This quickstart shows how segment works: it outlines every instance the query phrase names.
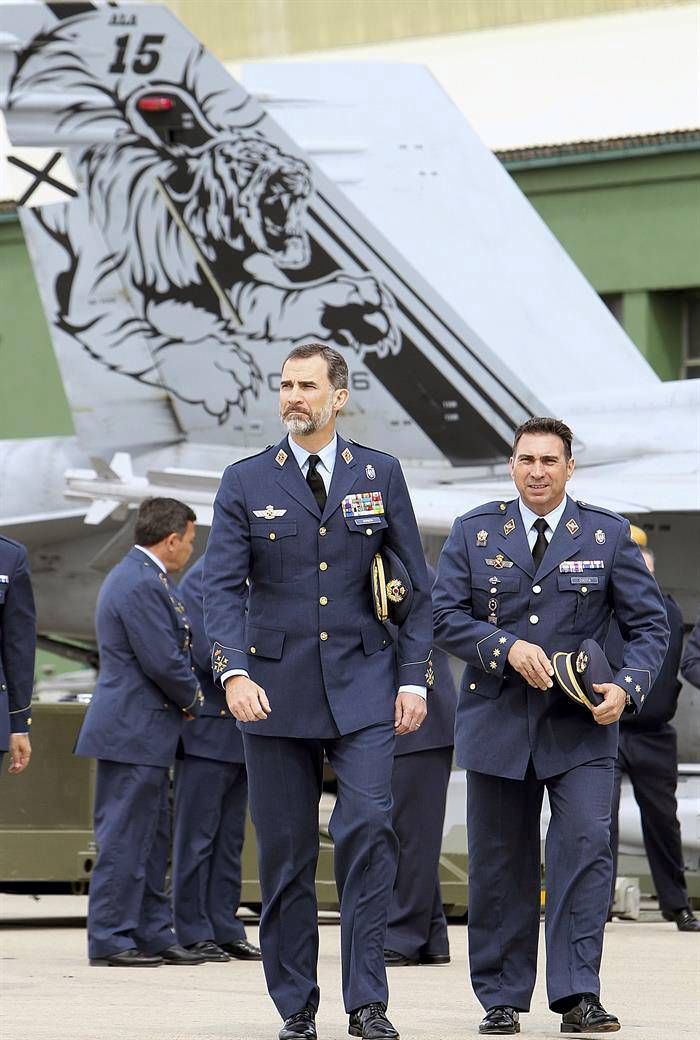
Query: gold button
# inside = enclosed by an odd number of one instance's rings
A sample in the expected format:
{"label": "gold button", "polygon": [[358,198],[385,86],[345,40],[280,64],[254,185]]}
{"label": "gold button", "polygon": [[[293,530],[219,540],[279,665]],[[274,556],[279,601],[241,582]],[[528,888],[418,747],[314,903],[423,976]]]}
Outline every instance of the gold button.
{"label": "gold button", "polygon": [[470,683],[469,688],[472,691],[476,689],[476,683]]}
{"label": "gold button", "polygon": [[329,599],[325,596],[321,596],[319,600],[320,605],[327,605]]}
{"label": "gold button", "polygon": [[529,618],[529,622],[534,625],[538,623],[539,622],[539,618],[536,614],[532,614]]}
{"label": "gold button", "polygon": [[328,633],[324,631],[323,630],[320,634],[320,639],[325,642],[328,638]]}
{"label": "gold button", "polygon": [[495,586],[490,588],[490,593],[493,595],[497,594],[497,589]]}
{"label": "gold button", "polygon": [[[27,726],[32,724],[32,718],[30,717],[28,717],[26,721]],[[643,701],[643,696],[642,699]]]}
{"label": "gold button", "polygon": [[373,532],[372,528],[367,528],[365,532],[367,536],[371,536],[373,533]]}
{"label": "gold button", "polygon": [[588,591],[588,590],[587,586],[582,586],[581,588],[581,592],[582,594],[586,594]]}
{"label": "gold button", "polygon": [[227,715],[226,714],[226,710],[225,709],[221,709],[220,711],[220,715],[223,716]]}
{"label": "gold button", "polygon": [[269,533],[269,539],[271,540],[275,540],[276,538],[276,533],[273,531]]}
{"label": "gold button", "polygon": [[507,508],[505,503],[500,503],[499,508],[502,512],[506,510],[506,508]]}
{"label": "gold button", "polygon": [[319,529],[319,535],[321,536],[325,536],[327,532],[327,528],[325,526],[321,526]]}
{"label": "gold button", "polygon": [[540,585],[535,585],[532,590],[534,594],[540,594],[542,590]]}
{"label": "gold button", "polygon": [[165,702],[163,706],[164,706],[164,709],[168,709],[169,706],[167,702]]}
{"label": "gold button", "polygon": [[323,571],[327,570],[328,566],[329,565],[325,562],[323,561],[319,563],[319,568],[322,572]]}
{"label": "gold button", "polygon": [[255,654],[256,652],[256,647],[254,646],[250,646],[250,652],[251,654]]}

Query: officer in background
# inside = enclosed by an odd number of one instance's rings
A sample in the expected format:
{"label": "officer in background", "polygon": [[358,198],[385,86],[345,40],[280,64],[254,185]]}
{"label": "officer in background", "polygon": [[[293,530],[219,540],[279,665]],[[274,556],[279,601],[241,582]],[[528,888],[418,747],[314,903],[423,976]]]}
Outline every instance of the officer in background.
{"label": "officer in background", "polygon": [[[447,656],[441,650],[433,650],[434,683],[431,690],[428,716],[418,731],[397,738],[392,779],[393,809],[392,824],[399,842],[399,860],[389,913],[384,957],[386,966],[433,965],[447,964],[450,960],[448,932],[439,880],[439,866],[447,792],[453,755],[455,714],[457,695]],[[428,565],[429,579],[434,582],[436,572]]]}
{"label": "officer in background", "polygon": [[[615,772],[611,827],[611,846],[613,854],[613,882],[611,894],[611,914],[616,882],[619,830],[619,809],[622,774],[629,776],[640,812],[644,844],[661,911],[665,919],[675,922],[680,931],[700,932],[700,924],[690,908],[685,877],[680,825],[677,816],[676,788],[678,775],[677,736],[671,720],[675,714],[682,685],[678,678],[683,639],[683,620],[679,606],[669,594],[663,594],[670,630],[668,651],[642,711],[638,714],[623,714],[620,720],[619,746]],[[624,643],[618,626],[614,619],[605,646],[606,655],[615,671],[621,666]],[[645,532],[633,526],[631,532],[641,551],[649,571],[654,575],[654,553],[647,547]]]}
{"label": "officer in background", "polygon": [[[508,502],[491,502],[457,519],[441,554],[433,593],[436,645],[466,661],[457,711],[455,743],[458,764],[467,768],[467,828],[469,848],[469,948],[472,987],[487,1013],[479,1028],[480,1033],[511,1034],[519,1031],[519,1012],[529,1010],[536,973],[540,910],[540,813],[546,787],[552,813],[546,840],[546,908],[547,986],[550,1008],[561,1015],[563,1032],[607,1032],[619,1029],[619,1020],[601,1006],[599,971],[611,883],[610,814],[619,718],[625,708],[640,710],[667,649],[668,627],[663,601],[622,516],[573,500],[565,492],[575,464],[571,454],[572,433],[562,421],[548,417],[529,420],[516,430],[509,468],[520,497]],[[603,700],[590,711],[553,687],[551,656],[557,651],[575,652],[586,637],[603,643],[614,609],[625,641],[622,667],[612,681],[593,687]]]}
{"label": "officer in background", "polygon": [[[395,735],[416,730],[426,713],[425,690],[432,638],[430,592],[424,557],[410,499],[398,461],[387,454],[346,441],[335,432],[337,414],[348,399],[348,369],[342,354],[314,343],[291,351],[284,363],[280,387],[280,417],[290,433],[277,445],[227,468],[220,485],[205,560],[204,597],[207,634],[213,646],[213,672],[225,685],[227,701],[243,732],[252,817],[256,828],[263,905],[259,933],[268,989],[284,1021],[280,1039],[316,1038],[318,927],[314,880],[319,846],[318,809],[325,752],[337,778],[338,794],[330,824],[340,905],[343,994],[352,1036],[382,1040],[399,1036],[385,1015],[388,994],[383,956],[387,914],[396,867],[397,843],[391,824],[391,780]],[[397,637],[398,669],[389,633],[374,615],[369,571],[374,554],[385,545],[401,557],[413,585],[412,605]]]}
{"label": "officer in background", "polygon": [[700,689],[700,617],[698,617],[695,625],[688,638],[681,662],[681,673],[684,678],[698,689]]}
{"label": "officer in background", "polygon": [[236,916],[241,893],[241,860],[247,804],[247,780],[241,735],[227,707],[223,689],[212,678],[209,647],[204,630],[202,583],[203,557],[192,566],[178,587],[191,628],[194,668],[204,694],[204,703],[197,719],[182,728],[182,747],[176,759],[173,844],[173,902],[176,934],[180,943],[211,961],[260,960],[260,949],[247,941],[244,925]]}
{"label": "officer in background", "polygon": [[22,544],[0,535],[0,769],[5,751],[9,751],[10,763],[8,771],[13,774],[21,773],[29,763],[31,752],[29,733],[36,644],[36,616],[26,549]]}
{"label": "officer in background", "polygon": [[173,764],[184,721],[198,715],[204,698],[191,664],[189,622],[167,574],[180,571],[191,555],[196,516],[188,506],[171,498],[144,499],[136,515],[135,545],[106,578],[99,595],[96,610],[96,630],[100,662],[97,684],[77,741],[76,754],[97,758],[94,813],[94,829],[99,853],[90,881],[88,920],[88,949],[91,964],[131,967],[203,963],[204,957],[175,944],[170,905],[164,889],[170,842],[169,767]]}

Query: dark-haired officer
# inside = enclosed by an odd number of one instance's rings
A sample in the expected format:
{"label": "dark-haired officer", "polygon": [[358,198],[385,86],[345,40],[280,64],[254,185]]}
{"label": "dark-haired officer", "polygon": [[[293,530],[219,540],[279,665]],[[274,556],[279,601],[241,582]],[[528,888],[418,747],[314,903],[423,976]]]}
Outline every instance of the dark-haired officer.
{"label": "dark-haired officer", "polygon": [[6,537],[0,537],[0,768],[4,752],[9,751],[10,760],[9,773],[16,774],[22,772],[30,762],[31,750],[29,735],[36,642],[36,616],[26,549],[22,544]]}
{"label": "dark-haired officer", "polygon": [[173,903],[176,934],[181,943],[211,961],[260,960],[260,949],[247,941],[244,925],[237,915],[241,889],[241,860],[247,804],[247,780],[242,739],[234,718],[228,709],[222,687],[213,680],[210,661],[210,650],[204,629],[202,582],[203,562],[202,557],[189,570],[178,587],[191,628],[194,668],[205,698],[198,717],[183,728],[181,749],[176,760],[173,841]]}
{"label": "dark-haired officer", "polygon": [[167,576],[182,569],[192,552],[196,516],[188,506],[171,498],[150,498],[140,504],[135,527],[136,544],[104,580],[96,607],[96,627],[100,664],[95,690],[76,744],[76,754],[97,758],[94,827],[99,856],[91,877],[88,918],[88,952],[92,964],[133,967],[203,963],[203,957],[176,944],[170,907],[164,888],[170,841],[169,776],[184,721],[199,714],[203,698],[190,658],[190,630],[185,610]]}
{"label": "dark-haired officer", "polygon": [[[619,1021],[600,1005],[599,969],[611,881],[610,814],[619,718],[625,708],[641,709],[666,651],[669,631],[662,597],[629,533],[629,523],[615,513],[569,499],[565,487],[574,470],[571,430],[560,420],[539,417],[523,424],[515,433],[510,471],[520,498],[487,504],[457,518],[440,558],[434,591],[435,643],[465,661],[455,732],[456,761],[467,769],[467,825],[469,849],[469,944],[472,985],[487,1014],[479,1027],[480,1033],[518,1033],[520,1012],[529,1010],[536,970],[540,906],[540,812],[546,788],[552,813],[546,840],[546,907],[547,985],[550,1008],[563,1016],[562,1032],[605,1032],[619,1029]],[[553,687],[551,658],[556,651],[573,651],[586,637],[603,643],[614,610],[624,639],[622,666],[612,681],[596,686],[603,702],[589,710]]]}
{"label": "dark-haired officer", "polygon": [[[453,754],[455,714],[457,694],[447,655],[436,648],[432,656],[433,674],[429,712],[422,726],[416,732],[397,737],[392,780],[393,808],[392,823],[399,842],[399,859],[389,912],[384,957],[387,966],[436,965],[450,963],[448,932],[439,880],[439,866],[447,792]],[[428,566],[431,583],[436,578],[433,568]]]}
{"label": "dark-haired officer", "polygon": [[[268,989],[285,1023],[279,1038],[316,1037],[318,928],[314,881],[319,847],[318,811],[325,751],[338,781],[338,795],[330,826],[335,848],[335,874],[340,899],[343,994],[352,1036],[389,1040],[399,1035],[385,1016],[388,993],[383,955],[387,913],[396,866],[397,844],[391,824],[391,780],[395,735],[415,730],[425,715],[425,687],[432,637],[429,584],[419,534],[399,462],[389,455],[344,440],[336,432],[336,416],[348,398],[346,361],[337,351],[318,344],[295,348],[284,362],[280,387],[280,415],[290,433],[277,446],[227,468],[217,495],[205,560],[204,597],[207,634],[213,646],[213,672],[225,685],[228,704],[243,730],[252,817],[256,828],[263,905],[259,934]],[[389,633],[374,616],[369,571],[374,554],[387,546],[402,558],[413,586],[411,609],[398,631],[396,662]]]}

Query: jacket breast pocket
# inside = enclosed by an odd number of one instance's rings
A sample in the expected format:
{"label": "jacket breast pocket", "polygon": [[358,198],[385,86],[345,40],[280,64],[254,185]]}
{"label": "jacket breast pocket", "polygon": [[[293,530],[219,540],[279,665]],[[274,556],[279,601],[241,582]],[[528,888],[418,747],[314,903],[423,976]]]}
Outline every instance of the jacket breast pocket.
{"label": "jacket breast pocket", "polygon": [[253,561],[252,570],[254,579],[278,582],[292,578],[297,574],[298,564],[295,539],[297,535],[297,521],[253,521],[250,525]]}
{"label": "jacket breast pocket", "polygon": [[605,573],[589,574],[557,574],[558,600],[558,627],[564,630],[577,632],[586,627],[605,604],[606,580]]}
{"label": "jacket breast pocket", "polygon": [[384,515],[379,515],[372,517],[344,517],[348,535],[346,539],[346,567],[349,577],[356,576],[358,572],[368,572],[373,555],[380,549],[383,539],[383,533],[388,527],[388,523]]}
{"label": "jacket breast pocket", "polygon": [[519,618],[518,604],[521,579],[520,575],[495,575],[497,581],[492,580],[494,575],[485,575],[476,573],[472,575],[472,600],[474,616],[479,619],[485,620],[490,616],[496,615],[499,625],[510,622],[516,622]]}

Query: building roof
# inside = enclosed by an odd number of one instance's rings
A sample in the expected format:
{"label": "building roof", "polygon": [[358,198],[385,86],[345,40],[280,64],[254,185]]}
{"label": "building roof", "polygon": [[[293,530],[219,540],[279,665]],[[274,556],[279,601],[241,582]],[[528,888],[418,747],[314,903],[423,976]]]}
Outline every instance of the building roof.
{"label": "building roof", "polygon": [[676,6],[466,33],[288,56],[283,61],[336,61],[407,62],[425,64],[489,148],[501,152],[574,142],[605,141],[697,129],[700,125],[700,4],[693,2]]}
{"label": "building roof", "polygon": [[700,128],[682,131],[611,138],[600,140],[576,141],[558,145],[535,145],[524,148],[498,150],[495,154],[510,169],[516,169],[522,165],[529,168],[563,163],[570,164],[577,161],[586,162],[634,157],[640,155],[700,150]]}

